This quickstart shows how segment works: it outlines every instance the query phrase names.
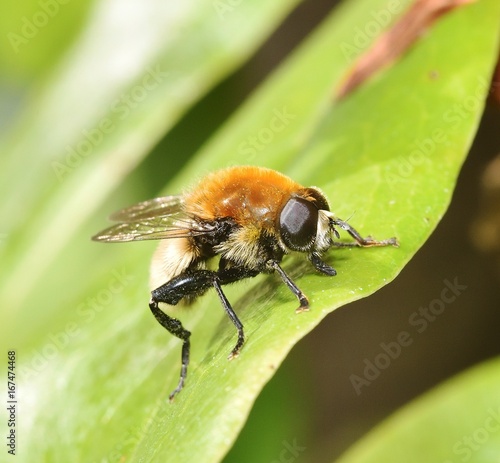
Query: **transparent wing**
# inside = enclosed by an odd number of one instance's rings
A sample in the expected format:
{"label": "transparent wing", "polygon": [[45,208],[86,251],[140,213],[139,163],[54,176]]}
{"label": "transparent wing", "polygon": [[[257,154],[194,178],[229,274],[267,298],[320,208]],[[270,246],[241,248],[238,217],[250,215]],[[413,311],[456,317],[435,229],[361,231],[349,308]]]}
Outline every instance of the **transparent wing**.
{"label": "transparent wing", "polygon": [[168,216],[182,211],[183,201],[182,196],[165,196],[144,201],[117,211],[110,216],[110,220],[118,222],[129,222],[161,216]]}
{"label": "transparent wing", "polygon": [[111,242],[120,242],[190,237],[212,232],[215,228],[212,224],[201,223],[188,215],[182,210],[183,202],[181,196],[169,196],[145,201],[118,211],[111,216],[112,220],[120,222],[104,230],[92,237],[94,241]]}

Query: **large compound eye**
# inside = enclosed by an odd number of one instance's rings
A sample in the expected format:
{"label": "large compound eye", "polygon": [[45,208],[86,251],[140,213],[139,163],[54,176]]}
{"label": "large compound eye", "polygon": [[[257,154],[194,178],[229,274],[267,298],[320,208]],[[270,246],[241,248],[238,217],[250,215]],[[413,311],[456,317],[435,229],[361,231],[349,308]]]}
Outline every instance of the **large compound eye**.
{"label": "large compound eye", "polygon": [[309,249],[315,239],[317,231],[318,213],[318,209],[312,202],[300,197],[294,197],[288,201],[281,212],[279,220],[280,231],[282,239],[285,245],[293,250],[302,251]]}

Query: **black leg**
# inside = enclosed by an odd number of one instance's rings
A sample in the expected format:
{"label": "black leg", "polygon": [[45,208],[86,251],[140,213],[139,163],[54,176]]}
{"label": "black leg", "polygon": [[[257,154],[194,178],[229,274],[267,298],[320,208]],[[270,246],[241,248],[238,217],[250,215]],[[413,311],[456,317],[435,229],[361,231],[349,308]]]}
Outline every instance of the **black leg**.
{"label": "black leg", "polygon": [[221,287],[219,282],[216,278],[213,283],[219,297],[221,301],[222,305],[226,312],[229,317],[235,326],[238,332],[238,339],[236,344],[231,352],[228,357],[229,360],[231,360],[239,355],[240,350],[244,343],[245,338],[244,335],[243,325],[232,308]]}
{"label": "black leg", "polygon": [[312,253],[309,257],[309,259],[312,264],[315,268],[317,270],[327,275],[331,276],[335,276],[337,273],[335,269],[324,262],[321,259],[317,254]]}
{"label": "black leg", "polygon": [[170,401],[172,401],[175,395],[183,388],[187,373],[187,368],[189,363],[190,343],[189,339],[191,333],[184,329],[180,321],[165,314],[158,306],[158,301],[152,298],[149,305],[153,314],[159,323],[172,334],[183,341],[182,350],[182,363],[179,381],[177,386],[173,392],[169,396]]}
{"label": "black leg", "polygon": [[332,225],[337,226],[342,229],[348,232],[356,241],[352,243],[337,242],[333,242],[333,245],[337,247],[350,247],[357,246],[364,247],[385,246],[390,245],[395,246],[399,246],[397,239],[393,237],[385,240],[376,240],[371,237],[364,238],[352,227],[348,223],[343,221],[339,219],[331,220]]}
{"label": "black leg", "polygon": [[291,279],[280,266],[278,262],[274,260],[269,260],[267,263],[270,268],[277,271],[283,281],[299,300],[300,306],[296,309],[295,313],[300,313],[309,310],[309,303],[307,298],[303,292],[299,289]]}
{"label": "black leg", "polygon": [[182,390],[186,379],[190,353],[190,332],[184,329],[180,321],[167,315],[159,308],[158,303],[161,302],[171,305],[176,305],[184,296],[196,296],[202,294],[211,287],[211,278],[214,272],[203,270],[197,270],[199,271],[181,274],[170,281],[152,291],[152,297],[149,305],[152,312],[159,323],[172,334],[183,341],[181,358],[182,363],[179,381],[177,386],[174,391],[170,394],[169,399],[172,401],[175,395]]}
{"label": "black leg", "polygon": [[183,273],[173,278],[173,279],[152,291],[153,298],[159,302],[163,302],[171,305],[175,305],[183,298],[187,296],[195,297],[203,294],[210,288],[212,287],[212,282],[215,272],[207,270],[197,270]]}
{"label": "black leg", "polygon": [[223,267],[217,272],[206,270],[196,270],[179,275],[160,287],[152,291],[152,297],[149,305],[152,312],[159,323],[172,334],[183,341],[182,352],[182,364],[180,376],[177,388],[169,395],[170,401],[183,388],[187,374],[187,368],[189,363],[190,345],[190,332],[184,329],[180,321],[167,315],[159,308],[158,303],[162,302],[171,305],[175,305],[183,298],[187,296],[196,297],[206,292],[209,288],[214,287],[226,312],[238,331],[238,340],[228,359],[236,357],[244,343],[244,336],[243,325],[236,315],[222,290],[221,285],[235,282],[244,278],[256,276],[259,272],[236,267],[228,268]]}
{"label": "black leg", "polygon": [[228,357],[229,361],[238,356],[245,340],[244,334],[243,325],[232,308],[230,304],[222,290],[221,285],[235,282],[242,279],[256,276],[259,272],[237,267],[226,268],[225,262],[221,260],[217,277],[212,283],[215,288],[223,306],[226,312],[238,331],[238,340],[232,351]]}

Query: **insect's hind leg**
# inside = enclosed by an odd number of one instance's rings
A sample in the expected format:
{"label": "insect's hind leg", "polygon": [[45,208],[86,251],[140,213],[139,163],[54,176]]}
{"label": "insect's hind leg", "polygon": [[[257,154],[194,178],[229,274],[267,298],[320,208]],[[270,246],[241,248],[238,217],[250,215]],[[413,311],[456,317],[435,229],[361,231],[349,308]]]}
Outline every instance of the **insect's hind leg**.
{"label": "insect's hind leg", "polygon": [[170,401],[183,388],[187,374],[190,351],[190,343],[189,339],[191,334],[188,330],[184,329],[180,321],[165,314],[157,305],[161,302],[171,305],[176,305],[183,297],[196,297],[206,292],[209,288],[214,287],[226,312],[238,331],[238,340],[229,357],[231,359],[237,356],[244,342],[243,326],[233,310],[222,290],[221,285],[231,283],[247,277],[255,276],[258,272],[251,271],[240,268],[221,268],[218,272],[207,270],[196,270],[183,273],[151,292],[152,296],[149,306],[152,312],[159,323],[172,334],[183,341],[182,352],[182,366],[178,386],[170,395]]}
{"label": "insect's hind leg", "polygon": [[167,315],[157,306],[161,302],[171,305],[176,305],[184,296],[197,296],[202,294],[210,287],[214,272],[203,270],[198,270],[191,272],[186,272],[174,278],[168,282],[152,291],[152,296],[149,306],[157,321],[172,334],[183,341],[181,358],[182,362],[180,377],[178,384],[174,391],[170,394],[169,399],[172,401],[175,395],[182,390],[186,379],[190,353],[190,342],[189,340],[191,333],[183,327],[180,321]]}
{"label": "insect's hind leg", "polygon": [[189,362],[190,346],[190,336],[191,334],[188,330],[184,329],[180,321],[165,314],[158,306],[158,301],[154,298],[152,298],[149,304],[150,309],[158,322],[172,334],[183,341],[181,359],[182,359],[182,363],[179,381],[177,386],[173,392],[169,396],[169,400],[172,401],[175,395],[182,390],[187,374],[187,370]]}

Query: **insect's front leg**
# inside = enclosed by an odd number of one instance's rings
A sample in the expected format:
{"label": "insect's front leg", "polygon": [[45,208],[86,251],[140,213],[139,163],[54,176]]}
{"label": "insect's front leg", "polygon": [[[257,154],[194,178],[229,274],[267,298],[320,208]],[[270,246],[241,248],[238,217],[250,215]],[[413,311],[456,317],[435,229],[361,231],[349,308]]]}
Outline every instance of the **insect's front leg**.
{"label": "insect's front leg", "polygon": [[386,246],[391,245],[397,247],[400,245],[395,237],[383,240],[376,240],[369,236],[365,238],[361,236],[359,232],[347,223],[339,219],[333,219],[331,223],[346,231],[355,239],[354,243],[333,242],[333,245],[337,247],[349,247],[358,246],[363,247]]}
{"label": "insect's front leg", "polygon": [[313,254],[310,254],[309,259],[312,264],[315,268],[317,270],[329,276],[335,276],[337,273],[335,269],[327,264],[322,260],[321,259],[319,255],[315,253],[311,253]]}

